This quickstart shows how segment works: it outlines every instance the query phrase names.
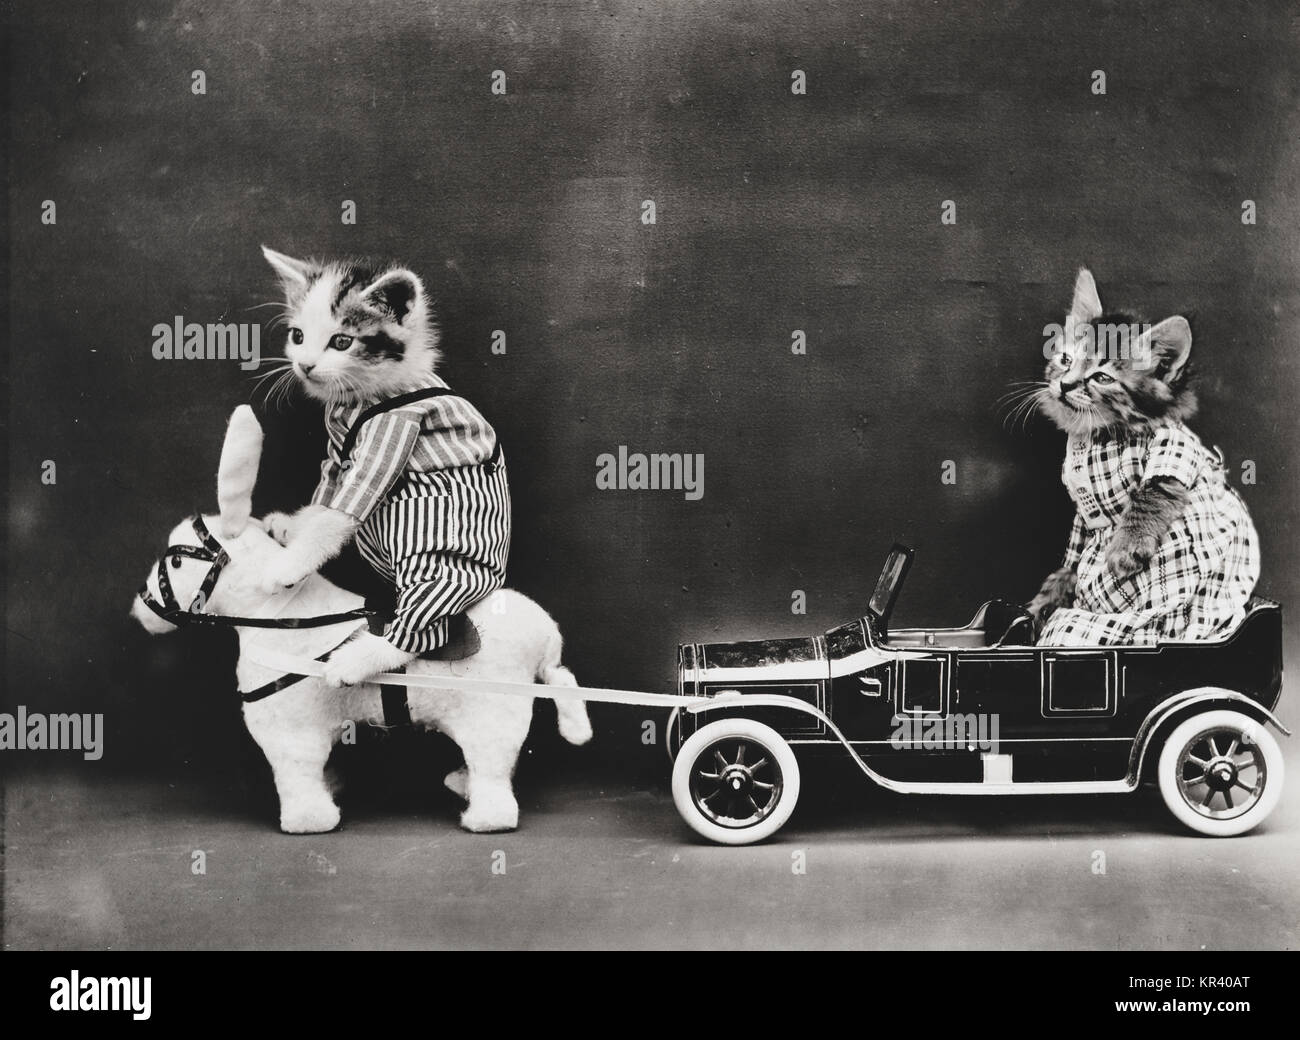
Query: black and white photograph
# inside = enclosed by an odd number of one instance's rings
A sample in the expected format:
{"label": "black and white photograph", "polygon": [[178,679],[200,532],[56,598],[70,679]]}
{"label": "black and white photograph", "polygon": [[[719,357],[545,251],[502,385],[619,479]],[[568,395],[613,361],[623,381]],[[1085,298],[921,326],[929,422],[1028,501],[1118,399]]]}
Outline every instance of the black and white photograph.
{"label": "black and white photograph", "polygon": [[877,962],[881,976],[1010,972],[1031,953],[1087,954],[1092,983],[1060,981],[1052,1015],[1247,1021],[1283,996],[1248,957],[1300,947],[1300,713],[1287,666],[1300,659],[1300,9],[1294,2],[826,0],[8,0],[5,6],[5,680],[0,715],[0,946],[36,972],[7,999],[90,1029],[116,1019],[176,1021],[175,953],[220,952],[206,991],[250,953],[425,951],[925,952],[922,964]]}

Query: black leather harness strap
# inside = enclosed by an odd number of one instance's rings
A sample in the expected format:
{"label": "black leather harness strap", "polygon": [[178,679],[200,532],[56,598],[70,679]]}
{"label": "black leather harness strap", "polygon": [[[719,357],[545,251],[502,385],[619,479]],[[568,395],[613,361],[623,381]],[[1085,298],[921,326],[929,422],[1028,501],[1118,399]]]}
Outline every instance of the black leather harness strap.
{"label": "black leather harness strap", "polygon": [[[252,703],[266,698],[308,678],[309,677],[301,674],[288,673],[251,691],[240,691],[241,700],[245,703]],[[314,659],[318,662],[325,663],[337,647],[335,647]]]}
{"label": "black leather harness strap", "polygon": [[[411,718],[407,696],[408,692],[405,686],[389,684],[381,684],[380,689],[384,725],[389,728],[411,725]],[[260,701],[308,678],[304,674],[288,673],[251,691],[241,692],[241,699],[245,704]],[[382,621],[372,614],[368,624],[372,631],[382,631]],[[322,663],[328,661],[337,646],[314,659]],[[404,674],[405,665],[393,670]]]}
{"label": "black leather harness strap", "polygon": [[[382,684],[380,688],[381,692],[381,700],[385,726],[391,728],[410,725],[412,721],[409,708],[407,687],[400,685]],[[395,670],[404,673],[405,665]]]}
{"label": "black leather harness strap", "polygon": [[[339,466],[346,466],[349,462],[362,428],[366,422],[378,415],[423,400],[445,396],[459,396],[449,388],[440,388],[430,387],[404,393],[372,405],[363,410],[346,433],[339,455]],[[490,473],[496,469],[500,458],[500,439],[494,438],[493,450],[489,458],[482,464]]]}
{"label": "black leather harness strap", "polygon": [[374,612],[362,608],[331,614],[302,617],[274,618],[261,618],[226,615],[217,615],[178,610],[165,610],[151,600],[146,590],[141,590],[140,597],[147,606],[165,620],[178,625],[195,625],[213,627],[238,627],[280,629],[298,629],[328,626],[351,620],[365,620]]}
{"label": "black leather harness strap", "polygon": [[[410,725],[411,719],[407,697],[408,691],[404,685],[380,684],[380,691],[384,725],[389,728]],[[385,625],[385,618],[373,615],[368,622],[370,630],[373,634],[382,635]],[[392,669],[396,672],[405,674],[405,665]]]}
{"label": "black leather harness strap", "polygon": [[[229,556],[209,530],[197,512],[189,519],[201,546],[179,544],[169,546],[157,563],[156,580],[160,599],[153,597],[146,582],[137,595],[147,607],[164,620],[177,626],[186,625],[288,629],[323,627],[351,620],[364,620],[374,612],[360,608],[336,613],[306,617],[260,618],[210,614],[206,612],[206,605],[224,568],[229,562]],[[188,609],[182,608],[174,594],[167,567],[180,568],[182,557],[208,562],[210,566]]]}

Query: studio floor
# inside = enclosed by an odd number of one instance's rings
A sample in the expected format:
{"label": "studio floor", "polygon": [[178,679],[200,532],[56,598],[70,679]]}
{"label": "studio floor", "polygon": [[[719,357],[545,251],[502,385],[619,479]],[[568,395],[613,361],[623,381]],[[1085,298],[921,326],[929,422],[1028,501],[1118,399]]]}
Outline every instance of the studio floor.
{"label": "studio floor", "polygon": [[1133,796],[1046,798],[905,798],[869,790],[859,777],[832,769],[807,773],[799,811],[776,839],[759,847],[723,848],[700,843],[677,817],[665,782],[640,788],[532,775],[521,786],[522,826],[510,835],[470,835],[456,827],[457,803],[448,792],[428,792],[393,807],[371,797],[343,798],[344,824],[335,834],[295,837],[279,834],[264,800],[213,790],[212,785],[18,771],[5,784],[3,945],[7,949],[735,948],[882,948],[1293,949],[1300,945],[1300,767],[1292,755],[1283,803],[1258,833],[1234,840],[1188,837],[1171,821],[1154,789]]}

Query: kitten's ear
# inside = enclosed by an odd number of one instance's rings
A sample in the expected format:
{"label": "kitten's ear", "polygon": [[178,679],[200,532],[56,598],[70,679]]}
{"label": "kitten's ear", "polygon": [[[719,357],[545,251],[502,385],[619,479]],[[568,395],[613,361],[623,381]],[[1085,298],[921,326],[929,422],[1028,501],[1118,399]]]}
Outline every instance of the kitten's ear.
{"label": "kitten's ear", "polygon": [[233,411],[228,427],[219,463],[218,480],[218,498],[221,535],[232,538],[238,537],[246,527],[251,513],[251,501],[259,467],[263,436],[263,431],[251,407],[247,405],[240,405]]}
{"label": "kitten's ear", "polygon": [[1172,383],[1180,376],[1188,359],[1192,342],[1192,335],[1189,322],[1183,316],[1174,316],[1164,320],[1141,335],[1133,347],[1132,356],[1136,362],[1145,363],[1146,367],[1155,369],[1158,376],[1166,383]]}
{"label": "kitten's ear", "polygon": [[1081,268],[1078,273],[1074,287],[1073,298],[1069,315],[1078,323],[1086,323],[1094,321],[1102,316],[1103,310],[1094,278],[1087,268]]}
{"label": "kitten's ear", "polygon": [[407,269],[397,269],[386,272],[359,294],[368,304],[389,313],[400,323],[405,322],[408,316],[415,311],[424,298],[424,288],[418,277]]}
{"label": "kitten's ear", "polygon": [[310,262],[296,259],[271,249],[263,245],[261,249],[265,258],[275,271],[286,294],[293,295],[302,292],[307,288],[316,269]]}

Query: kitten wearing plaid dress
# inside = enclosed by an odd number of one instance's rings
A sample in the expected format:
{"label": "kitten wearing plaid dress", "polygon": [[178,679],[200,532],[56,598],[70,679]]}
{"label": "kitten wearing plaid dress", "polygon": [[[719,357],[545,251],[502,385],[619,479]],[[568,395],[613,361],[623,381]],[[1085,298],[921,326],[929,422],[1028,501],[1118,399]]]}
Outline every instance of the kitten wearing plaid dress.
{"label": "kitten wearing plaid dress", "polygon": [[434,372],[438,338],[423,285],[416,275],[402,267],[297,260],[264,247],[263,253],[279,277],[285,296],[289,335],[286,347],[287,370],[308,395],[325,403],[329,447],[312,503],[293,515],[271,514],[262,523],[284,548],[283,556],[264,571],[261,592],[275,595],[314,573],[354,538],[361,555],[397,589],[395,618],[382,636],[362,632],[332,654],[325,666],[325,680],[330,686],[352,685],[446,644],[450,619],[503,585],[510,537],[510,502],[504,462],[493,429],[471,403],[452,392]]}
{"label": "kitten wearing plaid dress", "polygon": [[1078,274],[1071,310],[1034,396],[1038,408],[1069,436],[1061,476],[1077,508],[1063,565],[1049,576],[1028,608],[1044,625],[1038,642],[1043,645],[1119,645],[1216,638],[1240,622],[1259,575],[1258,537],[1243,500],[1228,484],[1222,461],[1184,423],[1196,410],[1196,398],[1188,384],[1191,331],[1185,317],[1173,316],[1125,341],[1110,332],[1141,329],[1130,316],[1104,313],[1092,275],[1085,269]]}

